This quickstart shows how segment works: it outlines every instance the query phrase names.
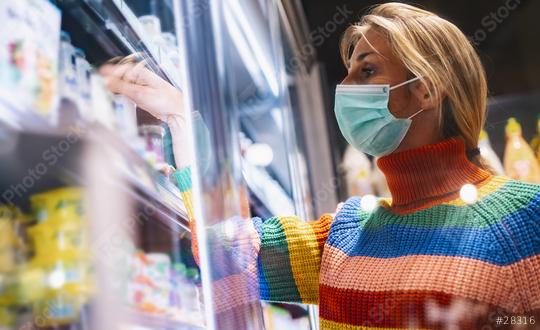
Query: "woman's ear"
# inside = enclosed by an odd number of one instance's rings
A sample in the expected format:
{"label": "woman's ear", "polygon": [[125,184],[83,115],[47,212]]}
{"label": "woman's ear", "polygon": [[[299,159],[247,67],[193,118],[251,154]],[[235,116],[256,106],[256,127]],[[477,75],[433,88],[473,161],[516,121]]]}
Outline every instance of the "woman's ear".
{"label": "woman's ear", "polygon": [[434,90],[432,83],[426,80],[416,81],[410,88],[412,93],[416,96],[419,102],[421,108],[425,110],[436,109],[441,102],[445,95],[442,94],[437,96],[435,95]]}

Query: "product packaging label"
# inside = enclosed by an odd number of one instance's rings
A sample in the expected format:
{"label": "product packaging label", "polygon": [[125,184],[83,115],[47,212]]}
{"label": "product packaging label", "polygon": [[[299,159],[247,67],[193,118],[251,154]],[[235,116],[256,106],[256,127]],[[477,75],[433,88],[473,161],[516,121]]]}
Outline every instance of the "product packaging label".
{"label": "product packaging label", "polygon": [[0,1],[0,19],[3,23],[5,28],[0,32],[0,113],[12,112],[36,112],[51,119],[58,104],[58,61],[60,30],[60,10],[47,0],[19,0],[17,1]]}

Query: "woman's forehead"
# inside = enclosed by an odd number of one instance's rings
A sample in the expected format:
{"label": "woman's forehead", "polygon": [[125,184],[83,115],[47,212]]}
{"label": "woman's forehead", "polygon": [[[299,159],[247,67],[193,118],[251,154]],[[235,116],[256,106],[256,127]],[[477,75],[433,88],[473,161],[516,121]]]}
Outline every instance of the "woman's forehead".
{"label": "woman's forehead", "polygon": [[389,43],[387,39],[384,35],[372,28],[365,31],[357,42],[353,51],[353,55],[357,56],[364,52],[375,52],[380,54],[386,57],[391,54],[391,51]]}

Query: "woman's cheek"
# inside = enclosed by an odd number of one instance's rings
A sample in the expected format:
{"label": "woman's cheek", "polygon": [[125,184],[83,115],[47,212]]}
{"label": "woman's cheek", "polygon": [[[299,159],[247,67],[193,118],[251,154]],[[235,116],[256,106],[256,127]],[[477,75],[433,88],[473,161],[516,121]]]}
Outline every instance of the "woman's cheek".
{"label": "woman's cheek", "polygon": [[389,110],[392,114],[393,115],[398,118],[403,118],[407,107],[406,100],[403,96],[396,92],[393,96],[391,92],[389,103]]}

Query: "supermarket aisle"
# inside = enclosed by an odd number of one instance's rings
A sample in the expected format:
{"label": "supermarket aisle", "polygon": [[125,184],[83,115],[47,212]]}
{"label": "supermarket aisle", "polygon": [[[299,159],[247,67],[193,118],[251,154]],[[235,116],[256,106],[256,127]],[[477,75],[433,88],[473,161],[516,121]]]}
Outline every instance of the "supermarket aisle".
{"label": "supermarket aisle", "polygon": [[[421,4],[457,25],[472,41],[486,67],[488,86],[496,86],[486,100],[487,120],[482,128],[475,119],[449,127],[449,138],[397,152],[414,122],[426,114],[423,106],[400,117],[394,112],[400,102],[391,101],[396,92],[411,96],[424,77],[408,71],[393,82],[377,76],[377,63],[363,63],[373,52],[357,55],[359,66],[344,67],[339,55],[339,37],[374,2],[237,0],[69,0],[0,1],[0,16],[6,27],[0,37],[0,329],[254,329],[431,328],[436,329],[537,328],[539,304],[537,222],[540,175],[540,71],[534,59],[538,46],[528,40],[538,4],[532,1],[455,2],[450,6],[427,0]],[[464,126],[480,134],[460,140],[453,135]],[[353,51],[369,38],[359,33],[345,52]],[[464,84],[475,78],[466,71],[456,79]],[[444,106],[446,124],[455,111]],[[435,122],[414,131],[434,131]],[[496,28],[489,32],[488,22],[496,22]]]}

